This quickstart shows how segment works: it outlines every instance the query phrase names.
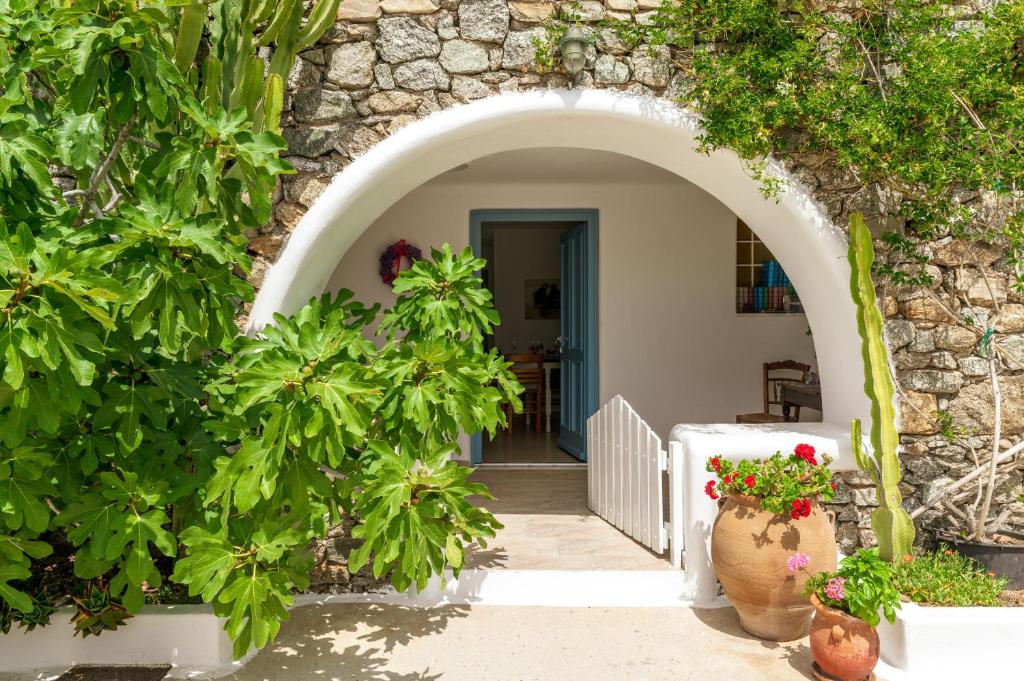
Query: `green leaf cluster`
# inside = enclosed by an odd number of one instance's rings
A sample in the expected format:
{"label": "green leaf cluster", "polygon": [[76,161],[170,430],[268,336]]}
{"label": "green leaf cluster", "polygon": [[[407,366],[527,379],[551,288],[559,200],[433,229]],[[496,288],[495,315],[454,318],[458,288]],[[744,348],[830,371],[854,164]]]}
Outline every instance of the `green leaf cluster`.
{"label": "green leaf cluster", "polygon": [[[861,549],[843,559],[836,571],[819,573],[810,576],[804,587],[806,595],[814,594],[824,605],[839,609],[874,626],[878,625],[883,615],[889,623],[895,622],[895,611],[900,609],[900,592],[893,582],[893,565],[882,558],[876,548]],[[829,581],[838,579],[842,582],[843,596],[840,600],[832,598],[825,592]]]}
{"label": "green leaf cluster", "polygon": [[914,602],[935,606],[958,607],[998,607],[1002,605],[999,596],[1007,586],[1007,579],[988,573],[980,563],[940,543],[936,550],[907,556],[893,563],[893,580],[896,588],[900,593]]}
{"label": "green leaf cluster", "polygon": [[[1024,60],[1020,38],[1024,33],[1024,4],[1019,2],[975,3],[911,0],[869,0],[855,3],[823,0],[675,0],[662,4],[641,21],[613,20],[610,25],[631,45],[669,45],[683,77],[681,102],[700,113],[704,131],[699,141],[705,150],[729,148],[750,162],[755,179],[769,180],[764,189],[775,194],[782,188],[764,170],[763,158],[802,155],[816,165],[835,168],[842,184],[852,189],[872,186],[900,208],[912,240],[954,235],[985,239],[1007,238],[1015,271],[1024,260],[1024,216],[1018,199],[1024,176],[1024,156],[1019,145],[1024,133]],[[992,211],[970,197],[981,190],[1010,214],[1008,220],[993,219]],[[924,268],[912,267],[911,280]]]}
{"label": "green leaf cluster", "polygon": [[[364,545],[352,558],[353,567],[372,560],[374,572],[404,587],[462,565],[465,543],[486,541],[500,525],[466,497],[487,494],[452,459],[459,434],[497,428],[505,419],[501,406],[520,390],[502,357],[482,349],[482,338],[498,320],[476,274],[483,262],[445,247],[397,279],[397,304],[385,313],[353,302],[349,293],[318,299],[252,338],[238,337],[236,322],[252,297],[246,242],[269,219],[273,187],[291,169],[279,156],[285,141],[277,134],[283,83],[298,50],[312,45],[333,22],[338,0],[318,0],[307,14],[298,0],[218,0],[210,3],[28,0],[0,0],[0,603],[0,626],[44,624],[54,604],[73,602],[77,629],[85,636],[121,625],[171,578],[223,614],[237,655],[274,639],[296,589],[305,588],[313,559],[308,545],[346,514],[355,515]],[[54,585],[42,560],[73,570],[74,586]]]}

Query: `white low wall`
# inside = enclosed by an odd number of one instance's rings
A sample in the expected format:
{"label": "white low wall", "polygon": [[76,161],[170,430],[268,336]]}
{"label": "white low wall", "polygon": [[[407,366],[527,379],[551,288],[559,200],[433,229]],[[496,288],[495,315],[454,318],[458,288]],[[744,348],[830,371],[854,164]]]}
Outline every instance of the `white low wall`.
{"label": "white low wall", "polygon": [[86,638],[74,635],[74,628],[70,621],[75,611],[71,608],[61,608],[51,616],[51,625],[28,632],[15,625],[7,635],[0,635],[0,671],[9,672],[49,671],[68,668],[76,664],[173,665],[169,676],[175,678],[208,678],[229,674],[239,663],[233,661],[231,643],[223,629],[223,620],[213,614],[212,609],[205,605],[171,605],[165,606],[148,606],[117,630]]}
{"label": "white low wall", "polygon": [[669,449],[682,447],[683,469],[678,484],[682,485],[682,519],[684,530],[684,567],[688,586],[697,607],[707,607],[717,600],[718,586],[711,560],[711,532],[719,507],[703,492],[704,484],[712,477],[705,469],[708,457],[717,456],[734,461],[746,458],[765,458],[777,452],[791,452],[797,444],[809,443],[819,452],[833,458],[830,468],[835,471],[855,470],[856,466],[853,456],[849,428],[829,423],[749,424],[679,424],[671,431]]}
{"label": "white low wall", "polygon": [[880,681],[939,681],[945,679],[1018,679],[1023,677],[1021,647],[1024,635],[1024,608],[977,607],[967,608],[943,607],[924,607],[911,603],[904,603],[893,625],[883,619],[878,628],[881,658],[876,674]]}

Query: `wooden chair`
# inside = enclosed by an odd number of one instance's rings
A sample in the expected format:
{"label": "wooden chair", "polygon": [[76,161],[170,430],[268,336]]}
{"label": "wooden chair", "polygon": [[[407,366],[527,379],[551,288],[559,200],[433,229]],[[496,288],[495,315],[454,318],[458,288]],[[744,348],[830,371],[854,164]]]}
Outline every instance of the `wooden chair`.
{"label": "wooden chair", "polygon": [[[544,361],[544,356],[540,354],[514,354],[505,356],[506,360],[513,363],[510,369],[524,389],[524,393],[520,395],[523,405],[523,412],[527,417],[527,423],[532,415],[536,432],[541,432],[543,419],[544,375],[543,365]],[[511,433],[513,411],[510,404],[506,403],[505,410],[507,421],[507,430]]]}
{"label": "wooden chair", "polygon": [[[754,424],[775,423],[786,422],[782,414],[775,414],[770,411],[772,405],[777,405],[781,410],[782,402],[782,386],[787,383],[804,383],[811,366],[791,360],[763,363],[763,398],[764,410],[760,413],[741,414],[736,416],[736,423]],[[792,421],[800,421],[800,406],[794,406]]]}

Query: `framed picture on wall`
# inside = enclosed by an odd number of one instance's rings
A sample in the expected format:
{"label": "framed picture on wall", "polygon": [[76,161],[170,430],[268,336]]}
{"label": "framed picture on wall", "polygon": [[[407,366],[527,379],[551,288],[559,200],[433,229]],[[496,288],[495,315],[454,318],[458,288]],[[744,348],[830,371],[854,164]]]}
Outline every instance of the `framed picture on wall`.
{"label": "framed picture on wall", "polygon": [[525,320],[555,320],[560,319],[560,279],[526,279],[525,284]]}

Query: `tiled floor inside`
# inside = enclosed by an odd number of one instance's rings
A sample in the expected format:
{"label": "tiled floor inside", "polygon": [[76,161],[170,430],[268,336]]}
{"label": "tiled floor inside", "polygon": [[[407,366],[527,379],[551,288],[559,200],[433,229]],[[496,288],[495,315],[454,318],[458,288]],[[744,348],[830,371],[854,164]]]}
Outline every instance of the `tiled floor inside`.
{"label": "tiled floor inside", "polygon": [[580,461],[558,447],[557,440],[557,433],[537,432],[531,427],[527,428],[519,416],[511,431],[499,431],[493,440],[484,437],[483,448],[483,463],[490,464],[580,463]]}
{"label": "tiled floor inside", "polygon": [[478,469],[471,479],[486,484],[496,498],[492,500],[478,499],[477,503],[489,509],[505,526],[485,550],[475,546],[467,553],[466,564],[471,568],[532,570],[672,570],[668,560],[653,553],[590,511],[587,506],[587,470],[581,467],[572,469]]}

